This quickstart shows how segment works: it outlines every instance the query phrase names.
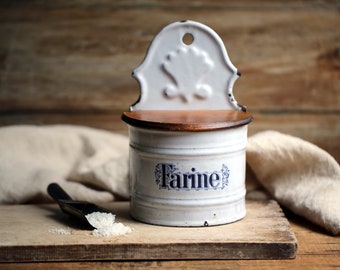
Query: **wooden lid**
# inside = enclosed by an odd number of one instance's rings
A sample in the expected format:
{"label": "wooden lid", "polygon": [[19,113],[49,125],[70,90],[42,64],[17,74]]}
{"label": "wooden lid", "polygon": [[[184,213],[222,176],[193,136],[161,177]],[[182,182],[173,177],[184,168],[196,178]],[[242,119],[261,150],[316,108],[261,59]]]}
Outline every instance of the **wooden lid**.
{"label": "wooden lid", "polygon": [[144,110],[137,110],[139,111],[124,112],[121,119],[130,125],[143,128],[176,131],[205,131],[231,128],[248,124],[252,121],[252,117],[250,113],[238,110],[196,110],[176,111]]}

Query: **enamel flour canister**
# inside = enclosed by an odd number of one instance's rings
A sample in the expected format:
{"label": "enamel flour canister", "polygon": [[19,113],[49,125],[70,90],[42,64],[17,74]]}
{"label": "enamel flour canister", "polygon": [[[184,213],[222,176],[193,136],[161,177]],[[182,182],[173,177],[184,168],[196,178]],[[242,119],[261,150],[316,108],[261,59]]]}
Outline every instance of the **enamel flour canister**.
{"label": "enamel flour canister", "polygon": [[139,82],[141,91],[139,100],[121,117],[129,126],[130,154],[131,214],[137,220],[152,224],[172,226],[209,226],[230,223],[241,219],[246,215],[245,202],[245,151],[247,140],[247,127],[252,118],[245,108],[237,103],[233,95],[233,85],[240,74],[231,62],[222,41],[214,31],[201,23],[190,21],[174,22],[165,27],[154,39],[142,64],[134,70],[133,75]]}

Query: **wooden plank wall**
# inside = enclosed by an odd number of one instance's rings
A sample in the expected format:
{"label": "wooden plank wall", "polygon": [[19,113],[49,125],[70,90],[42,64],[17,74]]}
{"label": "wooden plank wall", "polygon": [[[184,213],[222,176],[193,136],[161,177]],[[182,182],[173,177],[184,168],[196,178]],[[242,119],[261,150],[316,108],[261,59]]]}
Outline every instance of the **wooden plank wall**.
{"label": "wooden plank wall", "polygon": [[245,104],[254,117],[254,121],[250,126],[250,135],[262,130],[272,129],[301,137],[318,145],[329,152],[339,161],[340,155],[340,1],[262,1],[182,0],[160,1],[153,0],[127,1],[92,0],[87,1],[73,0],[46,1],[38,0],[28,1],[0,1],[0,126],[18,124],[81,124],[127,134],[127,126],[120,120],[120,116],[139,96],[138,83],[130,76],[132,71],[141,62],[152,39],[162,27],[172,22],[187,19],[199,21],[213,28],[221,37],[235,66],[243,73],[234,86],[234,94],[239,103]]}

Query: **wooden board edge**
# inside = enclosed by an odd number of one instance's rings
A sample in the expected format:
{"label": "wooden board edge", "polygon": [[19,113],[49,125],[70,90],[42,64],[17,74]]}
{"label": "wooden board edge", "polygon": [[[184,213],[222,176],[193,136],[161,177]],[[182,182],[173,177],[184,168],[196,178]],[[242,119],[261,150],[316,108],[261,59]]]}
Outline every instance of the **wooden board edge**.
{"label": "wooden board edge", "polygon": [[[0,250],[0,262],[49,262],[72,261],[106,261],[110,260],[115,261],[157,260],[224,260],[243,259],[247,260],[252,259],[262,260],[271,259],[295,259],[297,250],[297,241],[282,243],[230,243],[226,244],[222,243],[209,243],[163,244],[142,244],[100,245],[75,245],[67,247],[68,251],[66,255],[65,250],[65,246],[60,245],[52,246],[34,246],[2,247]],[[214,250],[213,256],[210,250]],[[190,249],[190,253],[186,252]]]}

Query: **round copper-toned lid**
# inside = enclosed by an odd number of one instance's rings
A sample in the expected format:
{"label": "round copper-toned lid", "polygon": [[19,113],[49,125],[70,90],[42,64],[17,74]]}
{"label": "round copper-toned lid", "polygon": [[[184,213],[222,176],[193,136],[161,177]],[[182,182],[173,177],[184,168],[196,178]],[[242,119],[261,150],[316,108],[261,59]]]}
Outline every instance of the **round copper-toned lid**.
{"label": "round copper-toned lid", "polygon": [[124,112],[121,119],[132,126],[143,128],[176,131],[205,131],[231,128],[248,124],[252,121],[252,117],[250,113],[239,110],[186,110],[177,111],[141,110],[137,110],[139,111]]}

